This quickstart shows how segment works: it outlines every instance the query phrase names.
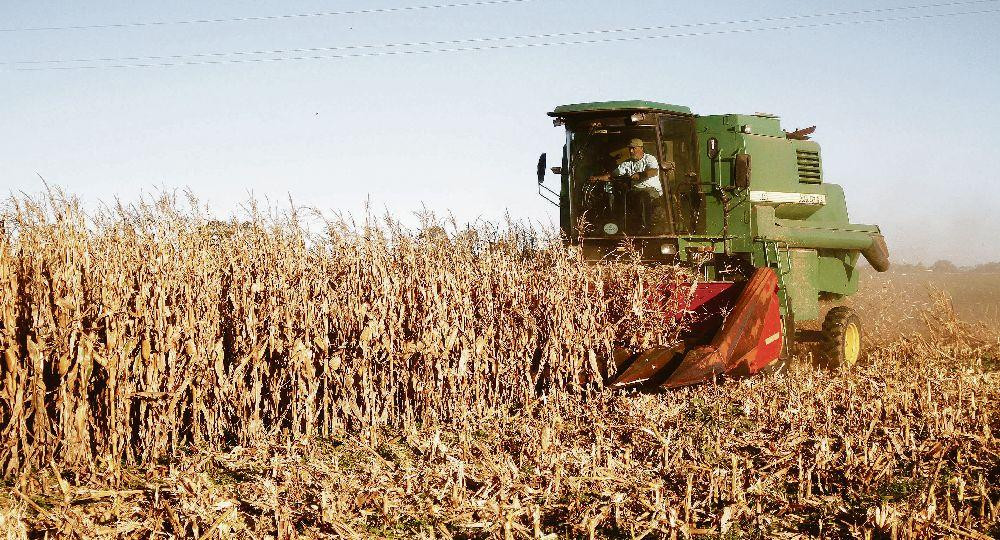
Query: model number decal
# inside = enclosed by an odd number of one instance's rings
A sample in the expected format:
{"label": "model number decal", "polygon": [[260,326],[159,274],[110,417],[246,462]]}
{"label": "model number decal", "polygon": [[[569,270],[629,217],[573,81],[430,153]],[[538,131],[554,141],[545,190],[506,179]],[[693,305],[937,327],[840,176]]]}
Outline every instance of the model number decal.
{"label": "model number decal", "polygon": [[826,205],[826,196],[823,194],[815,194],[792,192],[750,191],[750,198],[751,202],[779,204]]}

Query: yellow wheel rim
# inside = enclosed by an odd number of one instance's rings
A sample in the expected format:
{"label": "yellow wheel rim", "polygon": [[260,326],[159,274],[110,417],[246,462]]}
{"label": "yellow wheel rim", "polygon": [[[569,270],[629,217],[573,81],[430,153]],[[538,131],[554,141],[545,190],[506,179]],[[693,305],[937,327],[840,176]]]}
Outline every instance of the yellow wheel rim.
{"label": "yellow wheel rim", "polygon": [[851,323],[845,328],[844,339],[844,353],[843,366],[848,367],[853,366],[859,358],[861,346],[860,339],[860,331],[856,324]]}

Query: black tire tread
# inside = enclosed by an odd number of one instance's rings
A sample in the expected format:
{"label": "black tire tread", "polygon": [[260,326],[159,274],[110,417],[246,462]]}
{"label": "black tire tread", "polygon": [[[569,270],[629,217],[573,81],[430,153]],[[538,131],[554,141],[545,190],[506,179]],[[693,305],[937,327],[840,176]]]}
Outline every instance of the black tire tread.
{"label": "black tire tread", "polygon": [[[847,327],[852,321],[857,327],[863,344],[863,330],[859,316],[852,308],[845,306],[836,306],[827,313],[822,326],[821,358],[825,366],[831,369],[840,368],[844,357],[844,335]],[[857,362],[861,362],[864,355],[863,346]]]}

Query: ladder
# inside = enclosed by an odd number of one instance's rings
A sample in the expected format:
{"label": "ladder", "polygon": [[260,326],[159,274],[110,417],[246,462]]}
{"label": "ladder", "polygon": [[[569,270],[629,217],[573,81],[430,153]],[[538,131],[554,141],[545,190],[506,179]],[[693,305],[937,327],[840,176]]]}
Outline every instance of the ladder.
{"label": "ladder", "polygon": [[[790,254],[790,246],[785,242],[763,239],[762,242],[764,249],[764,260],[765,266],[772,267],[775,271],[777,276],[779,287],[779,299],[783,311],[782,324],[783,333],[787,336],[786,320],[791,311],[791,306],[785,279],[787,275],[791,273],[792,269],[792,262]],[[785,260],[783,263],[781,255],[782,251],[785,253]],[[773,249],[773,259],[771,254]]]}

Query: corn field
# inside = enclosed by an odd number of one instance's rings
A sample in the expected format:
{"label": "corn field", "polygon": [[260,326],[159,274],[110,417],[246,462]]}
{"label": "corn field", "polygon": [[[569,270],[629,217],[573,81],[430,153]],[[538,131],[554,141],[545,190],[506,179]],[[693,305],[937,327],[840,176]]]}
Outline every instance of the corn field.
{"label": "corn field", "polygon": [[811,365],[807,347],[786,371],[662,393],[611,392],[600,387],[614,348],[637,350],[669,341],[672,330],[647,306],[659,283],[688,278],[678,267],[648,268],[629,260],[591,266],[568,257],[558,238],[514,223],[459,228],[429,217],[414,231],[391,219],[329,220],[303,209],[278,215],[249,204],[243,221],[215,222],[191,199],[172,196],[85,213],[73,198],[55,191],[44,198],[9,199],[0,217],[0,348],[2,352],[0,533],[10,538],[547,538],[821,537],[836,538],[989,538],[1000,533],[1000,420],[1000,336],[994,328],[960,321],[941,293],[919,312],[927,331],[879,340],[864,365],[851,372],[828,372]]}

